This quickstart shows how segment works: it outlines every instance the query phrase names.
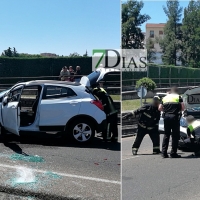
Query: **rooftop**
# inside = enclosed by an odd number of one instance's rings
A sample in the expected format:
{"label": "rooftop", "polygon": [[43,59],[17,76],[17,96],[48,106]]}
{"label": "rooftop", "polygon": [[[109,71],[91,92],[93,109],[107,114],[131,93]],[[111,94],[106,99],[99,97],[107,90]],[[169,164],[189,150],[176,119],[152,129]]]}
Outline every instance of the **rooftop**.
{"label": "rooftop", "polygon": [[157,28],[161,27],[164,28],[166,23],[147,23],[146,26],[146,28],[156,28],[159,27]]}
{"label": "rooftop", "polygon": [[71,85],[78,86],[82,84],[75,82],[63,81],[49,80],[34,80],[32,81],[25,82],[29,85],[40,84],[56,84]]}

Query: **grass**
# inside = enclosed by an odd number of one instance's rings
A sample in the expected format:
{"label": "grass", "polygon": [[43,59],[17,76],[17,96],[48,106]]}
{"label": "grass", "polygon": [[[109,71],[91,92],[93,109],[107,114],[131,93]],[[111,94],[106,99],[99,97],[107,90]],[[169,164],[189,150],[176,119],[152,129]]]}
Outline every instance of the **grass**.
{"label": "grass", "polygon": [[[137,109],[137,108],[141,107],[140,103],[140,99],[136,99],[132,100],[123,100],[122,103],[122,111],[133,110]],[[149,103],[151,102],[152,98],[147,98],[146,102]],[[144,100],[143,101],[144,103]]]}
{"label": "grass", "polygon": [[110,95],[113,100],[120,100],[120,95]]}

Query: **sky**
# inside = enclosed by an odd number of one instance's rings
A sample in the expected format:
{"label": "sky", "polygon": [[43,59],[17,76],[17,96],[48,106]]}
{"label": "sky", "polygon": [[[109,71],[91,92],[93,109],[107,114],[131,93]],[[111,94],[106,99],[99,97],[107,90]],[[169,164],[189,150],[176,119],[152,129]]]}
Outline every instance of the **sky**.
{"label": "sky", "polygon": [[[147,14],[152,18],[146,22],[148,23],[166,23],[167,19],[167,18],[163,10],[163,6],[166,6],[166,1],[161,1],[159,0],[153,1],[147,0],[149,1],[142,1],[144,2],[144,6],[142,10],[141,11],[142,14]],[[183,11],[185,6],[186,7],[187,7],[189,2],[190,1],[180,1],[180,6],[183,7]],[[145,27],[146,23],[144,23],[141,27],[143,32],[145,32]],[[183,18],[183,15],[182,16]]]}
{"label": "sky", "polygon": [[82,55],[87,51],[89,55],[92,55],[92,49],[105,49],[109,48],[116,49],[120,48],[120,32],[121,27],[120,22],[120,0],[1,0],[0,25],[0,53],[9,47],[14,48],[20,53],[38,54],[43,53],[54,53],[65,56],[71,53],[76,52]]}

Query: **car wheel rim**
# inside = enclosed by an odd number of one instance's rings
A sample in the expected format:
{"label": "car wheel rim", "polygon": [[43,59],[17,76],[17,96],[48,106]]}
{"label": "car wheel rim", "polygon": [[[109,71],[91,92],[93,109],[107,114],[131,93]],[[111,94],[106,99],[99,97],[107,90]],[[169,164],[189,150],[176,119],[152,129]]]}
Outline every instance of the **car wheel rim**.
{"label": "car wheel rim", "polygon": [[74,127],[73,131],[73,135],[76,140],[80,142],[84,142],[89,140],[91,138],[92,132],[91,127],[87,124],[83,123],[79,123],[81,124],[78,124]]}

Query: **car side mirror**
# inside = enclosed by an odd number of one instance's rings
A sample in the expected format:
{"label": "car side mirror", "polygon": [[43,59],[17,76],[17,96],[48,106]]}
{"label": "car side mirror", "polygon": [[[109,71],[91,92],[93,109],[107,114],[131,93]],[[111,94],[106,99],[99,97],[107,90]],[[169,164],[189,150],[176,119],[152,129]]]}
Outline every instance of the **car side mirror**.
{"label": "car side mirror", "polygon": [[3,106],[4,106],[9,102],[9,98],[6,96],[5,98],[4,96],[3,102]]}

